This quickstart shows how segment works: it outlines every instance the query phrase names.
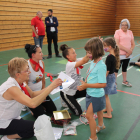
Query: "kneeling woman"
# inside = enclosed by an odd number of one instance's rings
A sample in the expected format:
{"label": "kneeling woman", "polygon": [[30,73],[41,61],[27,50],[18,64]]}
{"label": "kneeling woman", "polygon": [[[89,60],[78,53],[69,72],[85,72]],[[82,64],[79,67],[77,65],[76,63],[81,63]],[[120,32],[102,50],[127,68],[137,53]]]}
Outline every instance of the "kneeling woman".
{"label": "kneeling woman", "polygon": [[90,59],[86,56],[82,58],[77,59],[76,57],[77,55],[74,49],[69,47],[65,44],[64,44],[60,46],[60,51],[61,49],[64,58],[68,60],[67,64],[66,65],[66,74],[75,80],[75,82],[67,89],[63,90],[63,93],[61,90],[60,94],[62,98],[67,105],[70,109],[75,115],[80,115],[82,114],[82,110],[80,105],[79,104],[76,99],[78,98],[85,97],[86,97],[86,89],[82,91],[78,91],[76,87],[80,85],[81,76],[81,73],[79,68],[82,68],[82,65],[88,62],[89,60]]}
{"label": "kneeling woman", "polygon": [[[28,63],[29,69],[31,73],[30,74],[29,79],[30,80],[26,81],[29,87],[32,91],[38,91],[45,88],[45,68],[43,60],[42,62],[42,57],[43,55],[42,50],[39,46],[35,45],[26,44],[25,47],[25,49],[27,53],[29,58]],[[55,112],[57,109],[51,98],[48,95],[45,100],[42,104],[35,108],[30,108],[30,109],[32,112],[35,118],[37,118],[39,116],[47,113],[47,115],[51,114],[52,115],[54,110]]]}
{"label": "kneeling woman", "polygon": [[24,120],[20,117],[22,106],[22,104],[27,106],[30,108],[35,108],[41,104],[46,98],[53,89],[61,85],[62,83],[61,79],[57,79],[53,82],[47,87],[42,90],[38,91],[32,91],[24,82],[28,80],[29,80],[30,71],[28,66],[28,62],[25,59],[16,57],[9,61],[8,66],[8,71],[10,75],[10,76],[7,81],[3,83],[0,87],[0,135],[4,135],[1,140],[6,140],[18,138],[29,138],[33,136],[34,136],[34,131],[33,127],[34,123],[33,121]]}

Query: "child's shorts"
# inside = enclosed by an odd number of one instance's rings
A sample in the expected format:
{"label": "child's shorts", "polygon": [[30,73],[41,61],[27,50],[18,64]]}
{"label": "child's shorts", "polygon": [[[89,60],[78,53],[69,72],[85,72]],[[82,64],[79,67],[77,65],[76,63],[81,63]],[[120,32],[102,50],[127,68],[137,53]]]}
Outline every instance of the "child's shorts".
{"label": "child's shorts", "polygon": [[92,103],[93,109],[93,111],[94,113],[100,111],[104,109],[106,105],[105,96],[101,97],[95,97],[89,96],[87,93],[86,98],[86,110],[87,110],[90,104],[91,103]]}
{"label": "child's shorts", "polygon": [[107,86],[104,88],[105,94],[109,95],[114,94],[118,93],[117,92],[116,83],[115,84],[116,78],[114,72],[113,74],[109,74],[107,77]]}

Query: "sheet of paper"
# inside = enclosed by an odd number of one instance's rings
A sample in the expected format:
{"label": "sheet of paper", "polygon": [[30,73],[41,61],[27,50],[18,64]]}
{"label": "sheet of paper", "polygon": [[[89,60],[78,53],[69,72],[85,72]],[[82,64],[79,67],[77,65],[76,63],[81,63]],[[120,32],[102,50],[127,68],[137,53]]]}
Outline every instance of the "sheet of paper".
{"label": "sheet of paper", "polygon": [[75,82],[75,80],[70,77],[63,72],[60,72],[59,76],[57,77],[59,78],[63,81],[62,86],[62,88],[58,87],[53,90],[50,94],[52,94],[52,95],[58,92],[62,91],[62,90],[67,88]]}
{"label": "sheet of paper", "polygon": [[69,130],[68,132],[67,130],[65,134],[68,135],[75,134],[74,130]]}
{"label": "sheet of paper", "polygon": [[55,140],[57,140],[61,138],[63,130],[63,128],[61,128],[51,127],[53,128],[54,136],[55,136]]}

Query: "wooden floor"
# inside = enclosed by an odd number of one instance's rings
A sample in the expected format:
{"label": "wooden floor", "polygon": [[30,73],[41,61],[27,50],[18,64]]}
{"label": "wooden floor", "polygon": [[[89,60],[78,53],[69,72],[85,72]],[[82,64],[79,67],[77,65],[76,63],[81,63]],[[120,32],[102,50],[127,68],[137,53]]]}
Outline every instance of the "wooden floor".
{"label": "wooden floor", "polygon": [[[99,140],[139,140],[140,138],[140,104],[140,67],[132,67],[128,67],[127,81],[128,80],[132,85],[132,87],[126,87],[122,85],[122,77],[121,68],[119,71],[117,81],[118,89],[118,93],[115,95],[110,96],[111,103],[114,111],[112,113],[114,118],[110,119],[104,119],[104,123],[106,127],[106,129],[101,132],[97,134]],[[0,86],[9,76],[9,75],[7,71],[7,64],[11,58],[16,57],[23,57],[27,59],[28,59],[28,57],[24,50],[25,49],[18,49],[16,50],[12,50],[8,51],[0,52]],[[63,58],[57,58],[53,54],[53,58],[48,60],[46,59],[44,60],[45,66],[45,70],[46,72],[50,72],[55,74],[65,70],[65,64],[67,63],[65,59]],[[60,140],[71,140],[69,139],[78,140],[86,140],[90,137],[90,132],[89,125],[81,125],[77,127],[77,136],[62,136]],[[84,49],[83,48],[85,44],[88,39],[81,39],[83,40],[79,40],[64,42],[59,43],[59,46],[64,43],[65,43],[69,46],[75,48],[77,55],[77,57],[82,57],[86,54]],[[136,46],[133,53],[133,57],[130,61],[137,61],[137,60],[140,56],[140,44],[138,44],[140,39],[140,37],[135,37],[135,42]],[[60,98],[60,94],[58,93],[54,95],[50,95],[56,105],[58,110],[60,110],[65,109],[61,107]],[[34,117],[28,111],[26,112],[22,112],[21,116],[24,119],[30,120],[34,120]],[[90,62],[86,64],[82,70],[82,76],[84,77],[86,76],[86,72],[90,64]],[[85,98],[81,98],[83,99],[78,99],[79,103],[80,103],[83,110],[85,110]],[[47,55],[47,45],[43,45],[43,53],[46,57]],[[50,80],[46,77],[46,86],[50,84]],[[79,117],[72,115],[72,120],[74,120],[78,118]],[[107,52],[103,58],[104,62],[106,58],[107,54],[108,56]],[[35,136],[34,138],[27,139],[30,140],[36,140]],[[54,125],[52,126],[56,127],[60,126]],[[104,36],[104,38],[106,37],[108,36]]]}

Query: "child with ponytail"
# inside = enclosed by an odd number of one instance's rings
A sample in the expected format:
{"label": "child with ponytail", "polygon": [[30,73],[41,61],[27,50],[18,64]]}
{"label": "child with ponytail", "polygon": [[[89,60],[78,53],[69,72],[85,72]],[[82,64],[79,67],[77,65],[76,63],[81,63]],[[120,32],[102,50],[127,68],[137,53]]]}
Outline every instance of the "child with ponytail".
{"label": "child with ponytail", "polygon": [[77,55],[74,49],[69,47],[65,44],[64,44],[60,46],[60,49],[62,52],[63,57],[68,60],[67,64],[66,65],[66,74],[75,80],[75,81],[69,88],[64,90],[60,92],[60,95],[63,100],[67,105],[72,112],[76,115],[80,116],[82,114],[82,110],[80,105],[79,104],[76,99],[78,98],[85,97],[86,97],[86,89],[82,91],[78,91],[76,87],[80,85],[81,75],[80,69],[84,68],[83,67],[82,65],[88,62],[89,60],[90,59],[86,56],[82,58],[77,59],[76,57]]}
{"label": "child with ponytail", "polygon": [[106,61],[107,71],[106,75],[107,79],[107,85],[104,89],[105,91],[106,105],[106,109],[103,110],[103,112],[108,112],[103,114],[103,117],[108,118],[112,118],[112,114],[111,113],[113,110],[111,106],[110,100],[108,95],[116,94],[117,92],[116,85],[115,80],[116,82],[115,73],[114,74],[115,70],[115,69],[119,69],[120,65],[119,50],[118,46],[116,46],[116,43],[114,39],[115,38],[109,37],[107,38],[103,41],[104,49],[105,52],[109,52],[110,54],[107,56]]}

